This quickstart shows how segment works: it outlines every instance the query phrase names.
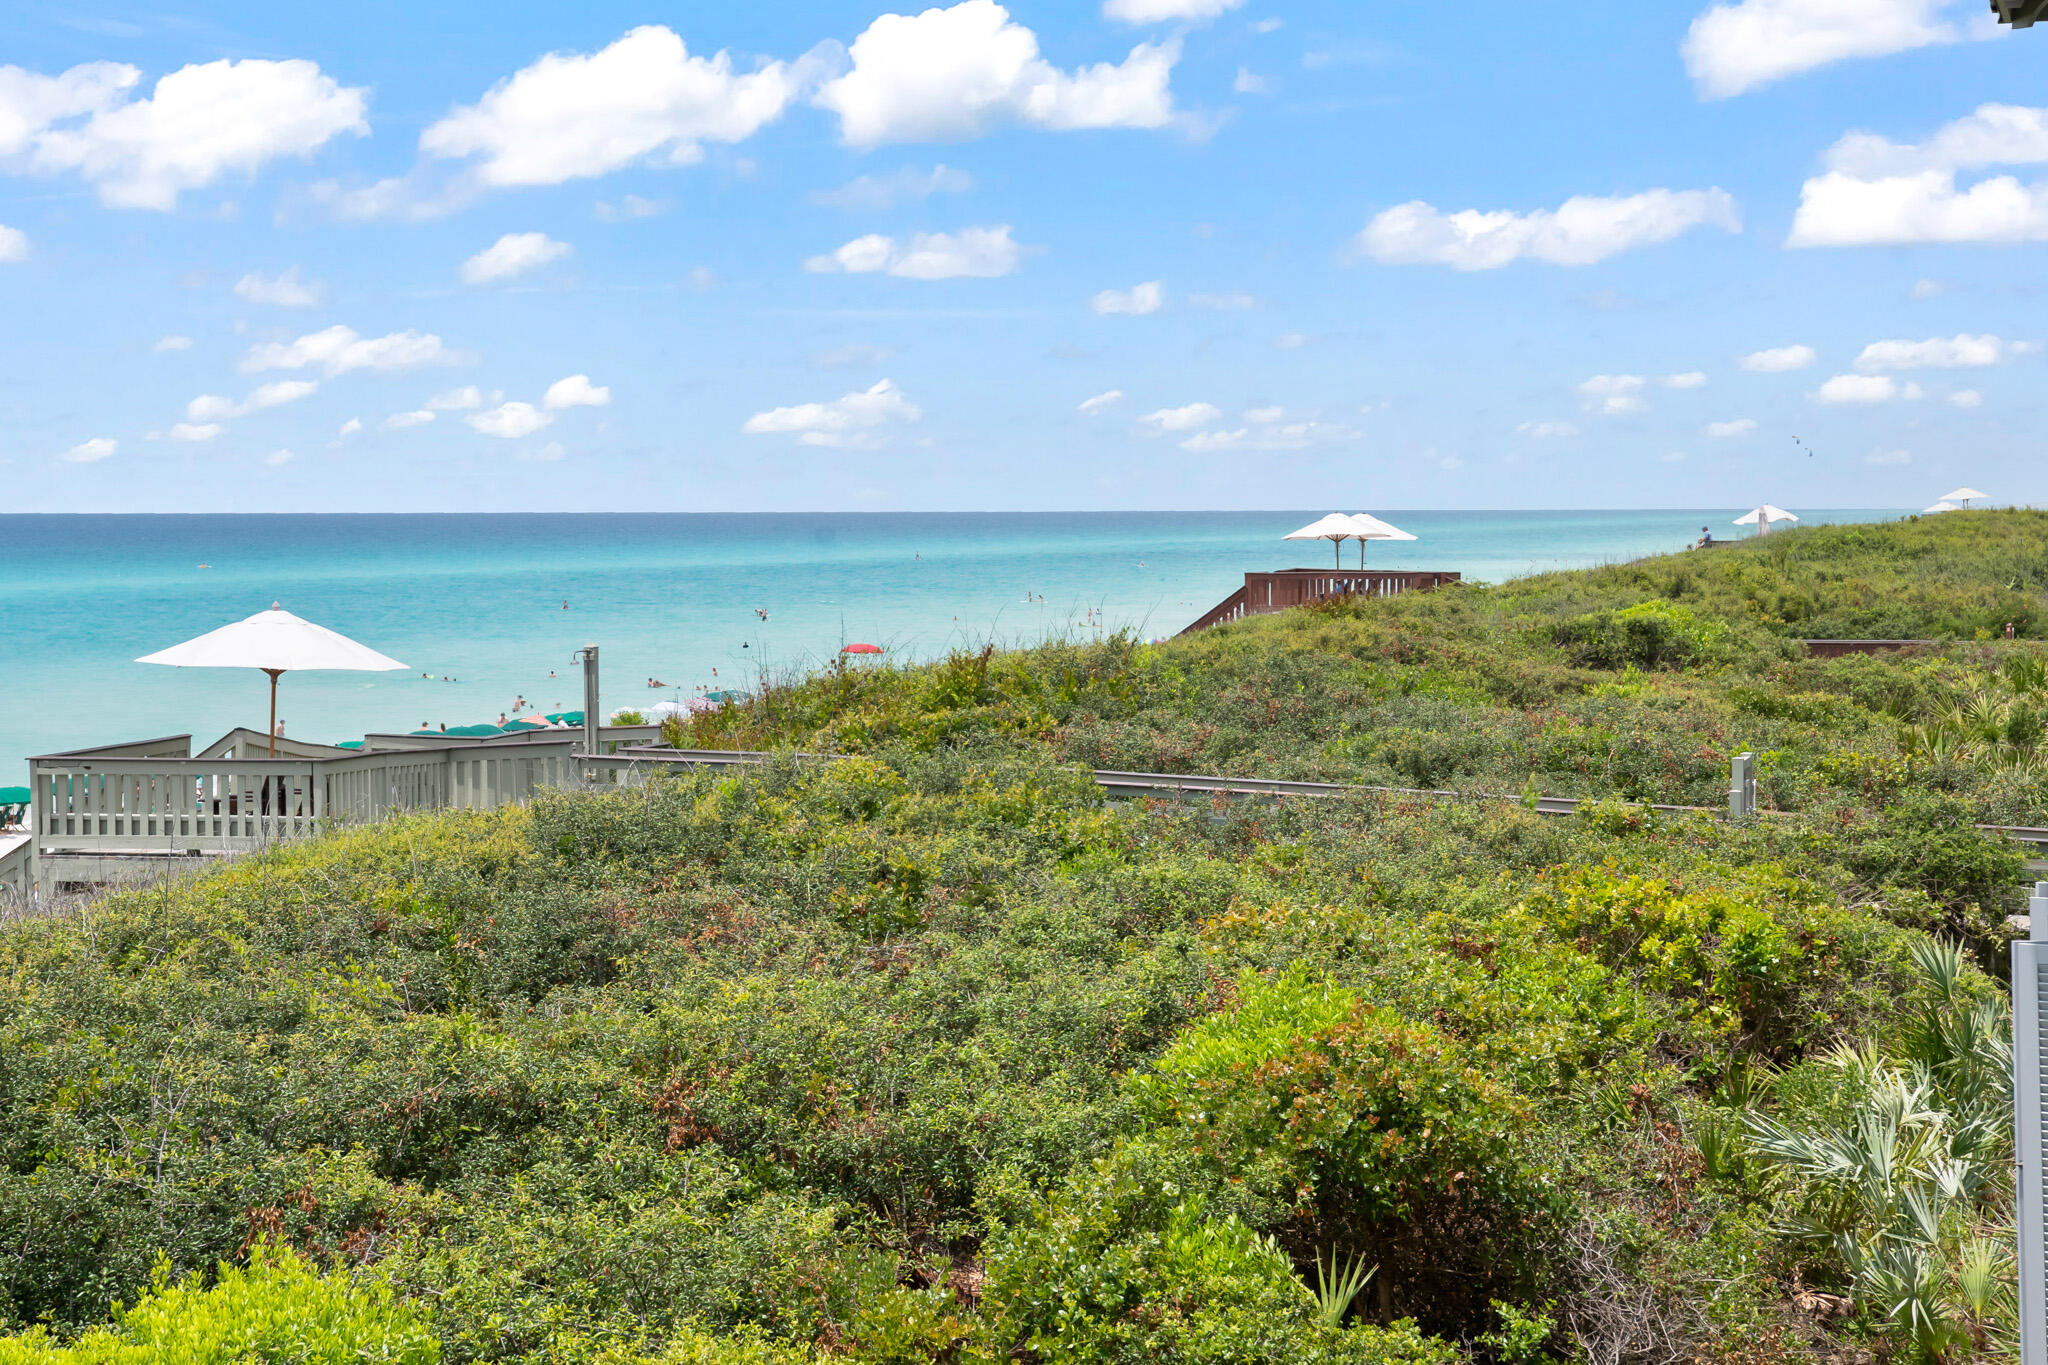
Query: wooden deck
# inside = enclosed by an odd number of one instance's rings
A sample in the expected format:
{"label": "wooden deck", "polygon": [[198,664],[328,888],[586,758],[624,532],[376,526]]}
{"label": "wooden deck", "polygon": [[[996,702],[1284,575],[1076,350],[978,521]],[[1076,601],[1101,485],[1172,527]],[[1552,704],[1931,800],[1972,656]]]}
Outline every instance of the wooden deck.
{"label": "wooden deck", "polygon": [[[208,859],[231,856],[416,809],[489,809],[530,799],[544,789],[585,785],[583,730],[541,730],[479,738],[371,735],[361,751],[280,740],[274,758],[262,733],[241,728],[195,754],[188,735],[39,756],[30,760],[28,826],[18,841],[10,835],[0,869],[0,895],[41,895],[161,874]],[[659,726],[602,727],[600,749],[653,742]]]}
{"label": "wooden deck", "polygon": [[1179,633],[1187,634],[1254,615],[1272,613],[1337,596],[1385,597],[1418,591],[1426,591],[1462,581],[1458,572],[1421,571],[1318,569],[1292,569],[1245,574],[1245,585]]}

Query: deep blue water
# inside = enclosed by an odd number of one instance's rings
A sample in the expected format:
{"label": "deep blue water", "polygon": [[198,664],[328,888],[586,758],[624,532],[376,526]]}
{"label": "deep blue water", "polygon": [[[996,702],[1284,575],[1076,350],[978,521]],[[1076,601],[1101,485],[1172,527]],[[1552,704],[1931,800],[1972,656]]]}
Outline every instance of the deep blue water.
{"label": "deep blue water", "polygon": [[[1330,563],[1329,546],[1278,539],[1329,509],[1254,513],[714,514],[0,516],[0,787],[22,781],[27,754],[189,732],[202,745],[236,724],[264,726],[268,684],[259,672],[151,667],[131,660],[265,608],[273,601],[408,663],[409,674],[288,673],[279,710],[290,736],[325,742],[418,725],[493,720],[520,695],[550,710],[581,705],[571,652],[588,641],[603,646],[607,709],[753,681],[761,671],[812,668],[852,640],[880,644],[899,657],[1132,626],[1149,637],[1171,634],[1240,585],[1244,571]],[[1729,535],[1735,509],[1666,511],[1384,513],[1419,540],[1370,546],[1368,565],[1453,570],[1486,581],[1679,549],[1708,524]],[[1807,522],[1884,519],[1899,512],[1802,513]]]}

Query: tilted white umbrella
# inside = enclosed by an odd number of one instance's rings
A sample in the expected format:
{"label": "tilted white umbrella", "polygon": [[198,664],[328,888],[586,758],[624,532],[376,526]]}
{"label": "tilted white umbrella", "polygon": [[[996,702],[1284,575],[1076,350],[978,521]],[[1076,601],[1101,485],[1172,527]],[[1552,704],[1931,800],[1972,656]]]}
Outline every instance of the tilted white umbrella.
{"label": "tilted white umbrella", "polygon": [[1964,486],[1943,495],[1943,501],[1959,504],[1966,507],[1971,500],[1985,500],[1987,495],[1971,488]]}
{"label": "tilted white umbrella", "polygon": [[1796,522],[1800,519],[1790,512],[1767,503],[1762,505],[1735,519],[1733,525],[1758,525],[1760,534],[1767,533],[1772,522],[1783,521]]}
{"label": "tilted white umbrella", "polygon": [[1331,513],[1315,522],[1283,537],[1287,540],[1329,539],[1333,542],[1333,551],[1340,552],[1342,540],[1356,537],[1357,532],[1350,517],[1340,513]]}
{"label": "tilted white umbrella", "polygon": [[1923,509],[1923,515],[1936,514],[1959,510],[1958,505],[1945,499]]}
{"label": "tilted white umbrella", "polygon": [[275,756],[277,681],[282,672],[301,670],[390,671],[409,667],[333,631],[298,617],[273,603],[272,608],[172,647],[140,658],[135,662],[188,667],[226,667],[255,668],[269,674],[271,685],[270,752]]}

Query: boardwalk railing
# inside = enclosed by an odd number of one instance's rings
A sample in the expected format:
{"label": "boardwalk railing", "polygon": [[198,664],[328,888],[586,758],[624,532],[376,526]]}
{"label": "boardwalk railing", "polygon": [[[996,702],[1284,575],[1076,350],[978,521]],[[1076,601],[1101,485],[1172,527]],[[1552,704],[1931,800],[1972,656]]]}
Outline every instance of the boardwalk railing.
{"label": "boardwalk railing", "polygon": [[[22,849],[2,850],[15,878],[44,891],[116,880],[153,861],[158,869],[194,857],[238,854],[414,810],[490,808],[529,800],[546,789],[641,785],[656,773],[679,767],[740,768],[773,761],[778,755],[749,751],[681,751],[633,743],[652,738],[652,727],[621,728],[617,739],[606,733],[607,754],[582,754],[582,732],[535,733],[516,740],[451,743],[435,749],[344,751],[337,758],[187,757],[182,738],[32,759],[27,878],[20,877]],[[1097,770],[1092,779],[1113,796],[1129,799],[1274,800],[1371,796],[1406,801],[1522,802],[1520,795],[1392,788],[1258,778]],[[1979,826],[2038,848],[2048,847],[2048,828]],[[1539,797],[1533,805],[1539,815],[1571,815],[1583,802],[1577,798]],[[798,754],[795,761],[830,762],[839,756]],[[1704,808],[1659,805],[1656,809],[1675,813]]]}
{"label": "boardwalk railing", "polygon": [[[411,810],[484,809],[527,800],[546,788],[576,786],[585,779],[575,757],[585,741],[581,730],[540,730],[481,739],[403,736],[404,743],[362,751],[281,741],[275,758],[261,733],[240,730],[194,756],[188,735],[32,758],[27,819],[33,858],[108,860],[240,853]],[[655,740],[657,726],[604,727],[599,738],[607,749]]]}
{"label": "boardwalk railing", "polygon": [[1458,572],[1381,570],[1293,569],[1265,572],[1247,572],[1244,586],[1181,631],[1183,635],[1250,616],[1277,612],[1327,598],[1344,596],[1385,597],[1416,591],[1428,591],[1461,581]]}

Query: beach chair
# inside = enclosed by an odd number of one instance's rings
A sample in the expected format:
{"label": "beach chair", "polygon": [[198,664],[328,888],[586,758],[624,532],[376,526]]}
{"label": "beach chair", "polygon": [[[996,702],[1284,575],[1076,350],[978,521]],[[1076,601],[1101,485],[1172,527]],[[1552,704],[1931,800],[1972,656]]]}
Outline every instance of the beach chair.
{"label": "beach chair", "polygon": [[0,830],[25,825],[27,810],[32,796],[28,787],[15,786],[11,787],[0,787]]}

